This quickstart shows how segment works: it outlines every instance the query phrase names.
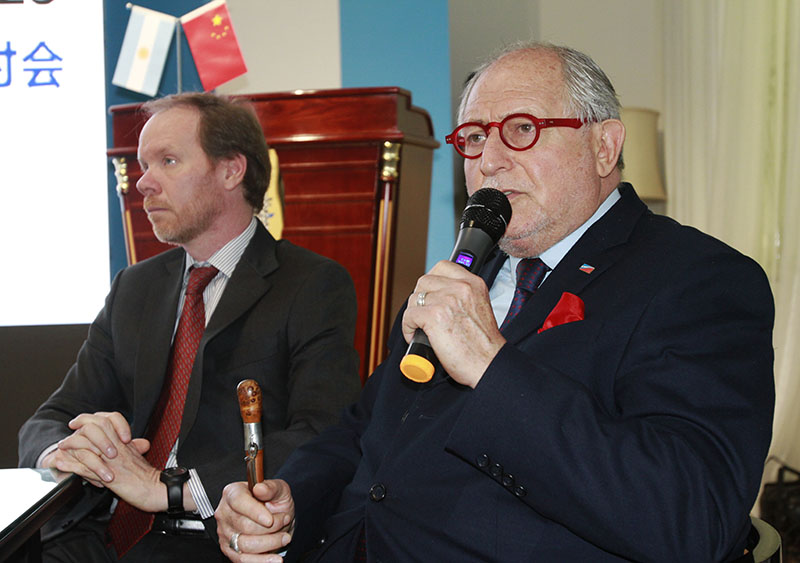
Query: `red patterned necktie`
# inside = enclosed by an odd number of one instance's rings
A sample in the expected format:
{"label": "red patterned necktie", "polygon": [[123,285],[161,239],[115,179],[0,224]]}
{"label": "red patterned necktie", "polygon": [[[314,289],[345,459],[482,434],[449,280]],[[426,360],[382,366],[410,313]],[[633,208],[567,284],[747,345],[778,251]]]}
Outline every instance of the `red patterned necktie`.
{"label": "red patterned necktie", "polygon": [[[148,436],[151,440],[151,447],[144,457],[156,469],[163,470],[171,450],[179,434],[186,395],[197,350],[205,328],[205,310],[202,292],[219,271],[213,267],[193,268],[190,273],[182,312],[174,338],[169,368],[158,403],[149,422]],[[119,558],[138,542],[152,527],[154,515],[140,510],[120,499],[107,530]]]}
{"label": "red patterned necktie", "polygon": [[539,258],[522,260],[518,263],[516,271],[517,275],[517,282],[515,291],[510,308],[500,328],[502,333],[521,310],[528,298],[535,292],[549,268]]}

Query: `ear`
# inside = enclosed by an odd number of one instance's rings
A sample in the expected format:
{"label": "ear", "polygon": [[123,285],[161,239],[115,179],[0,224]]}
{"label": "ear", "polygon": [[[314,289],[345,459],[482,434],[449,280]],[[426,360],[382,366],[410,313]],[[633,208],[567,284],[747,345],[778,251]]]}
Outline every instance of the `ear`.
{"label": "ear", "polygon": [[247,166],[247,161],[245,156],[239,152],[231,157],[221,159],[218,165],[218,169],[224,181],[225,189],[232,190],[242,184],[245,174]]}
{"label": "ear", "polygon": [[625,129],[623,123],[617,119],[608,119],[597,124],[595,134],[597,135],[595,148],[596,162],[596,166],[598,174],[601,178],[605,178],[613,172],[616,167],[619,158],[625,138]]}

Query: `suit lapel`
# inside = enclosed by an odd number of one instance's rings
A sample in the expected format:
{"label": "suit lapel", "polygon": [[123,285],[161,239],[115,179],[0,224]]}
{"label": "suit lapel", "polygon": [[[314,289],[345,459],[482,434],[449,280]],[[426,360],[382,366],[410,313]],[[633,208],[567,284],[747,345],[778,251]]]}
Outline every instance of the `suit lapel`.
{"label": "suit lapel", "polygon": [[227,327],[238,318],[263,296],[271,285],[271,281],[267,278],[279,266],[276,254],[276,242],[259,221],[256,231],[237,265],[221,299],[206,329],[203,339],[200,344],[201,348],[212,338]]}
{"label": "suit lapel", "polygon": [[204,364],[205,348],[211,340],[249,310],[269,290],[271,283],[268,276],[279,267],[276,252],[276,242],[259,221],[253,237],[241,257],[207,326],[199,345],[184,408],[180,437],[182,443],[193,425],[198,411],[204,374]]}
{"label": "suit lapel", "polygon": [[[509,342],[516,343],[539,329],[565,291],[579,296],[586,287],[601,277],[603,272],[612,266],[619,256],[619,249],[629,238],[638,220],[648,210],[644,203],[638,198],[630,184],[623,183],[620,187],[621,197],[608,212],[592,225],[576,243],[554,269],[506,330],[506,337]],[[582,269],[584,265],[593,269],[589,272]]]}
{"label": "suit lapel", "polygon": [[486,260],[484,265],[479,272],[479,276],[483,278],[486,283],[487,287],[491,288],[497,275],[508,257],[508,255],[497,247],[495,247]]}

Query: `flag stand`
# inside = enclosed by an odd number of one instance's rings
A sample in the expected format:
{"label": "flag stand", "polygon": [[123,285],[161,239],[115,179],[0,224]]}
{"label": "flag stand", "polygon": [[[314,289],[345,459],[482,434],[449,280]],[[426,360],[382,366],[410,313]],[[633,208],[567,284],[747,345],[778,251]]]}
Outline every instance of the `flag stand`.
{"label": "flag stand", "polygon": [[180,29],[181,27],[180,22],[176,22],[175,28],[176,38],[177,71],[177,92],[178,94],[182,93],[182,64],[181,59],[180,36],[181,36]]}

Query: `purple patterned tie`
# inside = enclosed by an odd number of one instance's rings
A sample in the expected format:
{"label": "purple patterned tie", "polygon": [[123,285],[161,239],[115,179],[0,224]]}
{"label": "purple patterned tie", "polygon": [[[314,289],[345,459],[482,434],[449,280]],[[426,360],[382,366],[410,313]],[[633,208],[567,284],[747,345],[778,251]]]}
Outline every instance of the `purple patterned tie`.
{"label": "purple patterned tie", "polygon": [[[174,339],[169,367],[159,400],[149,423],[148,437],[151,441],[151,448],[144,456],[155,469],[163,470],[169,454],[179,434],[186,395],[197,350],[205,328],[205,311],[202,292],[219,271],[213,267],[193,268],[190,273],[183,308]],[[119,558],[141,539],[151,529],[154,517],[152,513],[143,512],[120,499],[108,528],[109,535]]]}
{"label": "purple patterned tie", "polygon": [[549,268],[538,258],[533,259],[524,259],[519,262],[516,270],[517,284],[510,308],[500,328],[501,332],[503,332],[520,311],[527,300],[536,290]]}

